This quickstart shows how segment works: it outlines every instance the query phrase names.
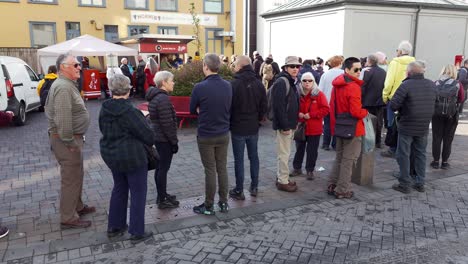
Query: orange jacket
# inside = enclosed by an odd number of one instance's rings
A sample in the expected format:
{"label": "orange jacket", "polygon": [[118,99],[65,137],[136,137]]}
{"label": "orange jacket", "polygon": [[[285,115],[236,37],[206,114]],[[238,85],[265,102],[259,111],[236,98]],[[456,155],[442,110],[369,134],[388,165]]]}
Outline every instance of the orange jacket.
{"label": "orange jacket", "polygon": [[337,113],[350,113],[354,118],[358,119],[355,135],[357,137],[365,135],[365,130],[364,123],[362,119],[367,116],[368,112],[362,108],[361,95],[361,86],[363,83],[363,81],[345,73],[337,77],[332,83],[333,87],[332,92],[330,103],[330,109],[331,131],[333,136],[335,132],[335,102],[336,104],[336,109]]}

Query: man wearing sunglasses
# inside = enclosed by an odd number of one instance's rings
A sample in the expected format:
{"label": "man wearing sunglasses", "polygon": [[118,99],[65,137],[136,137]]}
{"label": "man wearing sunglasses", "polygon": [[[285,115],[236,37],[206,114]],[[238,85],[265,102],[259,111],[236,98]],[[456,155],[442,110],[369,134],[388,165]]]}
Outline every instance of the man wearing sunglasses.
{"label": "man wearing sunglasses", "polygon": [[289,158],[291,151],[291,145],[293,137],[293,132],[296,128],[298,122],[299,106],[299,93],[297,87],[299,85],[297,76],[298,76],[301,65],[297,56],[287,56],[285,63],[282,67],[283,71],[278,76],[272,87],[271,95],[273,115],[273,129],[276,130],[276,137],[278,161],[277,168],[277,180],[276,184],[279,191],[294,192],[298,189],[296,183],[289,180]]}
{"label": "man wearing sunglasses", "polygon": [[60,209],[62,227],[71,228],[85,228],[91,226],[91,221],[80,220],[80,216],[95,212],[95,207],[88,206],[83,203],[81,197],[84,177],[82,147],[83,149],[83,136],[86,132],[89,126],[90,121],[88,112],[77,88],[77,81],[80,77],[81,66],[73,55],[62,54],[57,58],[56,65],[60,75],[52,85],[46,102],[45,109],[49,124],[48,128],[52,150],[60,166],[61,182]]}
{"label": "man wearing sunglasses", "polygon": [[359,78],[361,70],[362,70],[360,60],[354,57],[349,57],[344,61],[345,73],[337,77],[332,83],[333,87],[330,102],[331,131],[332,135],[335,135],[336,116],[339,114],[349,113],[351,117],[356,120],[355,132],[352,138],[336,137],[336,156],[329,180],[328,193],[335,196],[337,199],[350,198],[354,195],[351,189],[351,178],[353,167],[361,152],[361,146],[362,138],[365,134],[365,128],[362,120],[369,112],[362,108],[361,95],[361,85],[364,83]]}

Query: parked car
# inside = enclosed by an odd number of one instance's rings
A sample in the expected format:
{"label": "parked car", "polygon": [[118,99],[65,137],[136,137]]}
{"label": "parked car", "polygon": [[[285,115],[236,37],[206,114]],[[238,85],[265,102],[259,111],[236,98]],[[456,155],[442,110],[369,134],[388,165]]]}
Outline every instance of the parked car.
{"label": "parked car", "polygon": [[37,86],[40,79],[27,63],[18,58],[6,56],[0,56],[0,111],[3,112],[10,111],[14,113],[13,121],[15,125],[20,126],[24,125],[26,121],[26,113],[41,108],[40,98],[37,92]]}

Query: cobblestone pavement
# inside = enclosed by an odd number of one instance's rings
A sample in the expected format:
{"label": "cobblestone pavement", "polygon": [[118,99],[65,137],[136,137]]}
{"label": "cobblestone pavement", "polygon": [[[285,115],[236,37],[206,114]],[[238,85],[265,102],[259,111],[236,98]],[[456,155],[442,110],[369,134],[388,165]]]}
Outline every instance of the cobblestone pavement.
{"label": "cobblestone pavement", "polygon": [[[270,125],[262,126],[259,148],[261,162],[260,195],[255,199],[248,196],[245,202],[230,201],[233,208],[228,214],[217,213],[216,217],[194,216],[190,207],[201,202],[204,191],[203,173],[195,140],[195,128],[185,128],[179,131],[180,150],[173,162],[169,175],[169,192],[177,195],[181,202],[181,209],[162,211],[154,207],[155,189],[152,172],[149,173],[149,183],[146,220],[148,230],[154,230],[155,236],[143,244],[131,245],[127,236],[110,242],[105,235],[108,203],[112,186],[112,176],[99,155],[97,117],[100,106],[100,101],[87,101],[93,123],[86,135],[84,201],[97,207],[97,212],[88,218],[94,222],[91,228],[78,230],[61,230],[59,225],[58,204],[60,180],[56,162],[50,152],[46,130],[47,124],[43,113],[31,113],[26,127],[0,127],[0,216],[2,223],[10,228],[11,234],[0,242],[0,263],[106,263],[468,263],[468,229],[468,152],[463,150],[468,141],[468,121],[461,120],[454,143],[450,171],[427,169],[427,192],[402,195],[391,190],[396,161],[376,156],[374,185],[369,187],[355,186],[356,197],[350,200],[335,200],[324,193],[327,178],[335,152],[320,151],[317,167],[322,167],[326,170],[318,173],[317,180],[310,182],[301,177],[297,178],[299,192],[293,194],[277,192],[274,185],[276,162],[274,138]],[[228,164],[231,184],[233,180],[233,155],[229,151]]]}

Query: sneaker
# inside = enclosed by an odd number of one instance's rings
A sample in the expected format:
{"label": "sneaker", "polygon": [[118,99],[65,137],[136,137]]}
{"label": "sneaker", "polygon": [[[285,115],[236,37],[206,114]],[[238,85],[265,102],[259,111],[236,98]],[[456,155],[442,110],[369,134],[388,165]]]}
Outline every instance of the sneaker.
{"label": "sneaker", "polygon": [[383,152],[381,152],[381,156],[384,157],[391,158],[395,158],[395,153],[389,150]]}
{"label": "sneaker", "polygon": [[153,232],[149,231],[151,232],[144,232],[144,234],[140,235],[131,235],[130,238],[130,242],[133,244],[135,244],[146,240],[153,236]]}
{"label": "sneaker", "polygon": [[294,177],[302,175],[302,170],[300,169],[294,169],[290,174],[289,176],[292,177]]}
{"label": "sneaker", "polygon": [[327,151],[331,150],[330,149],[330,147],[328,146],[322,145],[322,149],[326,150]]}
{"label": "sneaker", "polygon": [[245,200],[245,196],[243,192],[241,192],[237,191],[235,188],[229,191],[229,196],[235,200]]}
{"label": "sneaker", "polygon": [[175,200],[172,200],[168,198],[163,199],[165,200],[159,202],[158,207],[160,209],[166,209],[175,208],[179,207],[179,201]]}
{"label": "sneaker", "polygon": [[430,166],[434,169],[439,169],[439,161],[432,161],[430,164]]}
{"label": "sneaker", "polygon": [[215,215],[215,214],[213,206],[211,206],[207,207],[204,202],[202,204],[193,208],[194,213],[208,215]]}
{"label": "sneaker", "polygon": [[[170,199],[168,200],[176,201],[176,195],[174,195],[166,194],[166,198]],[[156,204],[159,204],[161,199],[160,199],[159,195],[156,200]],[[179,203],[178,200],[177,203]]]}
{"label": "sneaker", "polygon": [[0,238],[2,238],[8,235],[9,233],[9,229],[7,227],[1,226],[0,227]]}
{"label": "sneaker", "polygon": [[442,167],[440,168],[445,170],[450,168],[450,164],[447,162],[442,162],[441,166]]}
{"label": "sneaker", "polygon": [[392,187],[392,189],[393,189],[397,191],[401,192],[405,194],[408,194],[412,191],[407,187],[405,187],[401,186],[398,182],[396,185],[395,183]]}
{"label": "sneaker", "polygon": [[413,189],[415,189],[417,191],[422,193],[425,192],[425,188],[424,185],[413,185]]}
{"label": "sneaker", "polygon": [[249,191],[251,196],[256,197],[257,197],[258,193],[258,188],[250,188],[250,190]]}
{"label": "sneaker", "polygon": [[229,206],[227,202],[223,202],[219,201],[218,204],[221,213],[227,213],[229,210]]}
{"label": "sneaker", "polygon": [[308,173],[307,171],[307,178],[305,179],[310,180],[314,180],[314,176],[313,171],[309,171]]}

